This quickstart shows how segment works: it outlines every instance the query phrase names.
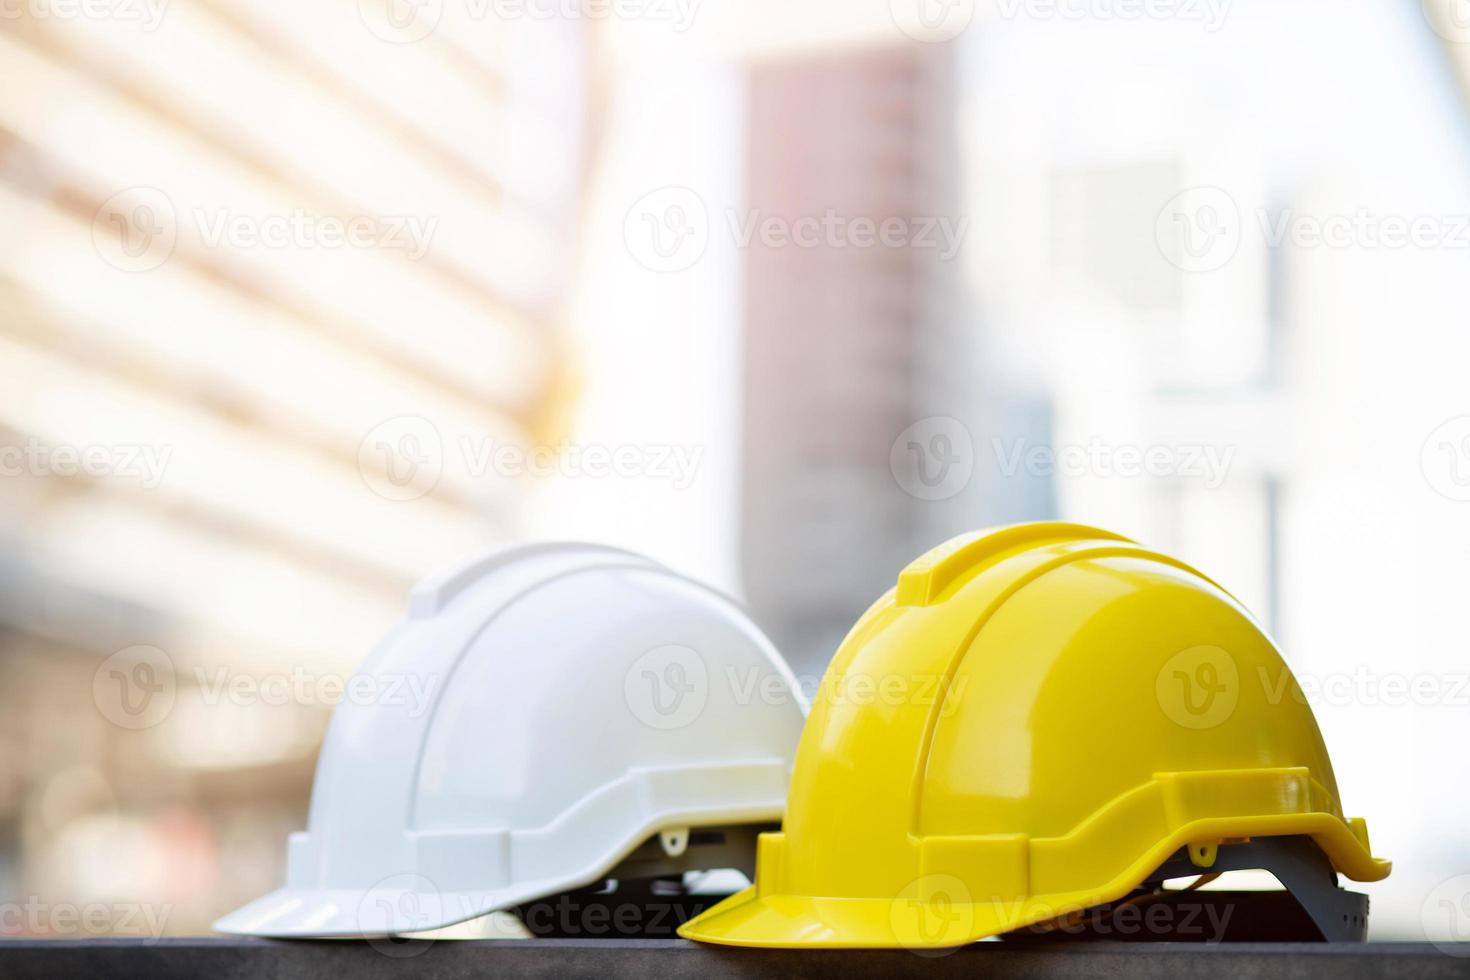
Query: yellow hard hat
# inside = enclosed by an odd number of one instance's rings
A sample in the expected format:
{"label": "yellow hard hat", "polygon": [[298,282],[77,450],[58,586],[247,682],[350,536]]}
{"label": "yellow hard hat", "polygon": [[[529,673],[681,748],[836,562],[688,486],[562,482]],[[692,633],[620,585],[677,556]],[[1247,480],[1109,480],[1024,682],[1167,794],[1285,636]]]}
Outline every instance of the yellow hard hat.
{"label": "yellow hard hat", "polygon": [[827,669],[799,743],[782,831],[760,836],[755,883],[681,927],[684,938],[742,946],[950,947],[1117,901],[1185,855],[1202,875],[1231,844],[1290,836],[1311,842],[1333,890],[1337,872],[1362,882],[1384,878],[1391,864],[1372,856],[1363,819],[1344,819],[1328,754],[1311,711],[1270,638],[1233,597],[1195,569],[1115,534],[1074,524],[1035,523],[983,531],[951,540],[914,561],[852,629]]}

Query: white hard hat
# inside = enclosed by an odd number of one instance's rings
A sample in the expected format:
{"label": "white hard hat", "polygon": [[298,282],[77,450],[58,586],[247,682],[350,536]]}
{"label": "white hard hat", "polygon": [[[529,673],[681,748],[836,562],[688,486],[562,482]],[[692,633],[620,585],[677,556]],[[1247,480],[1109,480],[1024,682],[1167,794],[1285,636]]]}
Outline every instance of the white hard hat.
{"label": "white hard hat", "polygon": [[608,878],[752,865],[755,830],[782,819],[790,767],[807,708],[788,666],[742,610],[723,595],[636,554],[596,545],[552,544],[514,549],[425,582],[412,591],[408,618],[391,632],[349,683],[331,721],[316,771],[307,832],[289,837],[287,886],[222,918],[214,927],[221,932],[270,936],[377,936],[435,929]]}

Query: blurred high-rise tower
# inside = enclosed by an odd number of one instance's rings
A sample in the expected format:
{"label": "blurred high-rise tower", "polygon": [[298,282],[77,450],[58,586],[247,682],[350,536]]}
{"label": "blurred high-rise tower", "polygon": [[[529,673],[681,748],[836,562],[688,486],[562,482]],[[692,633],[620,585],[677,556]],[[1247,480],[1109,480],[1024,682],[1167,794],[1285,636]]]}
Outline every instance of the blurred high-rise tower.
{"label": "blurred high-rise tower", "polygon": [[[953,533],[985,522],[1045,513],[1047,489],[1037,482],[1003,487],[983,467],[982,432],[994,422],[976,376],[982,373],[981,336],[959,290],[959,251],[971,223],[959,197],[953,129],[953,59],[951,46],[913,43],[762,62],[751,69],[746,215],[754,228],[768,219],[784,229],[823,228],[804,242],[752,235],[746,259],[742,535],[744,585],[751,608],[802,673],[817,674],[864,606],[892,585],[897,571],[916,554]],[[904,478],[937,435],[940,448],[970,475],[932,494]],[[901,228],[902,244],[869,243],[863,228]]]}

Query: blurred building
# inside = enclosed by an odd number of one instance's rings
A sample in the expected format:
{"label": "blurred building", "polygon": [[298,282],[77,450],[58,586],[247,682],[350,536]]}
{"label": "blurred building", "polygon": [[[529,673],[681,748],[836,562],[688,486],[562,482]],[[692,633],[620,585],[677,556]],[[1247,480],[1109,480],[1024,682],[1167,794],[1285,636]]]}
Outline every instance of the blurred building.
{"label": "blurred building", "polygon": [[[373,19],[373,4],[179,3],[13,7],[0,20],[0,462],[0,855],[0,894],[28,909],[60,902],[142,902],[167,913],[166,932],[200,932],[224,909],[264,891],[279,878],[283,833],[302,827],[314,755],[340,683],[399,613],[406,588],[425,572],[519,536],[525,486],[477,466],[486,448],[553,441],[564,410],[561,303],[571,273],[584,159],[585,38],[575,22],[461,23],[468,10],[450,7],[441,25]],[[44,933],[49,926],[9,917],[5,927]],[[129,710],[168,703],[156,719]]]}
{"label": "blurred building", "polygon": [[[758,60],[749,70],[746,214],[752,226],[774,221],[773,235],[753,234],[744,265],[744,405],[741,536],[743,585],[756,617],[812,682],[864,607],[890,587],[906,562],[954,533],[989,523],[1045,514],[1051,502],[1044,481],[1006,485],[988,468],[973,469],[975,442],[998,430],[1004,412],[1011,431],[1034,432],[1044,415],[1001,397],[1005,382],[985,367],[982,325],[968,308],[956,257],[974,223],[962,207],[956,141],[954,48],[912,41]],[[861,221],[874,228],[892,222],[901,246],[865,240]],[[922,470],[953,483],[926,494]],[[928,457],[933,439],[952,460]]]}

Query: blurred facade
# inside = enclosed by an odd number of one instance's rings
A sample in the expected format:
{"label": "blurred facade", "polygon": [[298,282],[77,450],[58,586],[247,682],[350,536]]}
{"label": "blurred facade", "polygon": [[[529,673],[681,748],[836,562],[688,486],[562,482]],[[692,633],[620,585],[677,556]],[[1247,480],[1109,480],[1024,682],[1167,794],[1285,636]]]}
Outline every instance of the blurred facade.
{"label": "blurred facade", "polygon": [[[836,643],[917,546],[920,502],[902,492],[893,479],[884,433],[900,432],[914,415],[917,391],[936,382],[920,361],[923,338],[941,327],[927,306],[940,265],[936,254],[910,248],[789,248],[780,239],[754,243],[746,256],[744,310],[745,399],[742,529],[743,586],[753,612],[804,674],[817,676]],[[954,213],[953,203],[932,198],[951,183],[947,130],[953,100],[947,50],[916,45],[839,55],[779,59],[753,67],[749,84],[748,212],[784,219]]]}
{"label": "blurred facade", "polygon": [[[1373,890],[1378,936],[1422,937],[1425,895],[1470,865],[1463,783],[1465,649],[1458,627],[1470,545],[1470,407],[1464,396],[1467,181],[1467,31],[1436,6],[1271,1],[1156,6],[1157,16],[1123,22],[1099,5],[952,4],[937,22],[913,5],[633,4],[623,16],[495,15],[489,5],[427,4],[414,17],[378,3],[180,0],[81,17],[37,2],[0,19],[0,576],[0,733],[0,899],[27,909],[67,902],[152,909],[161,932],[190,934],[279,879],[285,832],[302,827],[315,752],[338,684],[400,613],[405,588],[425,572],[520,538],[591,537],[642,549],[744,596],[805,680],[813,681],[849,625],[909,559],[948,536],[986,524],[1057,516],[1108,526],[1178,553],[1227,585],[1267,623],[1309,685],[1349,806],[1367,815],[1396,875]],[[45,914],[2,923],[12,933],[56,932]],[[1427,682],[1425,697],[1390,696],[1388,682]],[[114,914],[98,931],[147,930]],[[1394,225],[1424,232],[1395,246]],[[624,451],[632,466],[594,467]]]}
{"label": "blurred facade", "polygon": [[[123,933],[143,926],[121,906],[146,899],[167,932],[203,932],[217,913],[264,890],[280,874],[282,833],[302,826],[315,753],[340,682],[397,617],[406,588],[424,573],[518,536],[525,488],[470,479],[468,443],[525,447],[555,434],[565,397],[557,321],[574,248],[582,160],[583,40],[573,24],[536,25],[534,46],[513,39],[516,29],[441,31],[408,44],[412,27],[362,16],[352,5],[186,3],[119,5],[95,16],[42,5],[7,8],[0,24],[0,330],[4,611],[3,891],[39,916],[7,916],[6,932],[53,932],[55,902],[93,903]],[[111,687],[142,670],[172,703],[165,725],[130,715]]]}

